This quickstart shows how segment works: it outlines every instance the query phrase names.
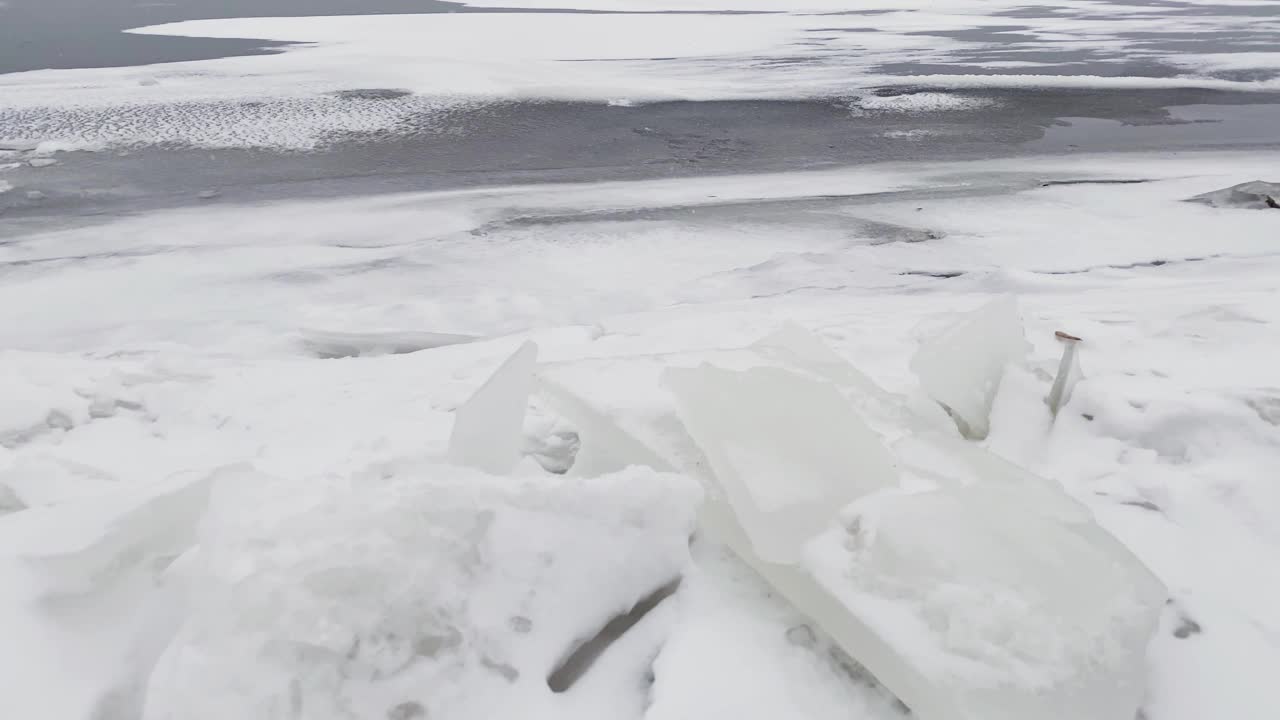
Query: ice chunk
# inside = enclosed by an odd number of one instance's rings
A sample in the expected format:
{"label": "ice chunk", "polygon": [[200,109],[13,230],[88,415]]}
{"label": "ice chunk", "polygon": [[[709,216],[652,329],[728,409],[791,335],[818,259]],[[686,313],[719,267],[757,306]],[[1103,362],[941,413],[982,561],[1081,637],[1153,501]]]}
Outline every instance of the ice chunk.
{"label": "ice chunk", "polygon": [[1189,198],[1189,202],[1197,202],[1221,208],[1269,209],[1280,209],[1280,183],[1271,183],[1260,181],[1253,181]]}
{"label": "ice chunk", "polygon": [[1038,498],[1040,512],[1051,512],[1065,522],[1091,522],[1094,516],[1085,506],[1069,496],[1058,483],[1027,470],[969,441],[937,431],[921,431],[902,437],[892,445],[892,449],[905,475],[926,481],[933,488],[949,488],[980,484],[1004,487]]}
{"label": "ice chunk", "polygon": [[153,485],[124,488],[92,497],[50,506],[31,508],[13,517],[14,522],[6,523],[0,543],[20,557],[45,580],[51,594],[79,594],[101,589],[130,569],[153,559],[173,558],[194,543],[196,528],[205,509],[210,485],[218,474],[210,474],[183,474]]}
{"label": "ice chunk", "polygon": [[891,396],[871,379],[834,351],[812,332],[794,323],[788,322],[779,329],[757,342],[753,348],[765,356],[774,360],[781,366],[806,370],[840,385],[878,399],[886,399]]}
{"label": "ice chunk", "polygon": [[0,516],[10,513],[25,509],[26,505],[18,496],[16,492],[6,484],[0,483]]}
{"label": "ice chunk", "polygon": [[520,459],[524,419],[533,385],[538,349],[535,343],[525,341],[456,412],[448,450],[448,457],[454,463],[479,469],[494,474],[509,473]]}
{"label": "ice chunk", "polygon": [[639,465],[665,471],[675,469],[670,462],[620,426],[604,412],[591,406],[585,399],[550,379],[543,378],[540,386],[553,405],[577,427],[579,447],[569,471],[573,476],[592,477],[617,471],[632,465]]}
{"label": "ice chunk", "polygon": [[[600,478],[496,477],[459,467],[411,462],[380,467],[353,476],[278,478],[248,471],[216,486],[194,559],[183,625],[151,674],[144,717],[150,720],[226,720],[230,718],[492,718],[561,716],[564,709],[545,682],[548,675],[579,643],[684,569],[699,493],[694,480],[639,468]],[[640,667],[652,657],[653,646],[614,644],[608,654],[639,653],[625,669]],[[612,671],[602,660],[583,679]],[[608,706],[584,714],[608,718]],[[634,685],[635,674],[613,679]]]}
{"label": "ice chunk", "polygon": [[1116,552],[1117,544],[1095,524],[1064,519],[1041,495],[1006,486],[980,484],[916,494],[883,494],[851,507],[840,526],[809,546],[805,565],[876,642],[847,649],[924,720],[1132,720],[1144,694],[1146,650],[1168,593],[1134,556]]}
{"label": "ice chunk", "polygon": [[1006,366],[1024,358],[1029,348],[1014,299],[1006,296],[989,303],[966,315],[939,335],[923,343],[911,360],[911,366],[928,395],[948,409],[963,434],[972,439],[982,439],[988,435],[991,408]]}
{"label": "ice chunk", "polygon": [[[547,365],[539,368],[539,386],[550,405],[573,425],[579,434],[580,446],[569,474],[588,478],[637,464],[666,472],[677,469],[702,477],[706,461],[701,451],[689,437],[675,410],[675,400],[662,382],[662,374],[668,366],[694,364],[699,361],[683,355],[645,355],[620,358],[603,358]],[[742,363],[757,357],[746,354],[734,357]],[[707,357],[708,353],[698,353],[697,358]]]}
{"label": "ice chunk", "polygon": [[830,383],[815,381],[778,368],[755,368],[739,372],[705,365],[693,369],[671,368],[664,376],[675,397],[680,418],[709,460],[717,482],[751,542],[754,552],[768,562],[785,563],[798,561],[803,543],[821,531],[842,506],[857,498],[897,484],[897,474],[891,454]]}
{"label": "ice chunk", "polygon": [[543,365],[538,370],[539,386],[551,406],[574,425],[582,442],[570,474],[588,476],[637,464],[664,470],[678,468],[706,480],[706,456],[690,438],[675,410],[675,400],[661,379],[667,367],[690,368],[706,363],[727,369],[743,370],[759,367],[782,367],[810,378],[834,382],[865,418],[878,421],[875,427],[900,424],[904,400],[880,388],[810,332],[792,323],[747,348],[589,359]]}

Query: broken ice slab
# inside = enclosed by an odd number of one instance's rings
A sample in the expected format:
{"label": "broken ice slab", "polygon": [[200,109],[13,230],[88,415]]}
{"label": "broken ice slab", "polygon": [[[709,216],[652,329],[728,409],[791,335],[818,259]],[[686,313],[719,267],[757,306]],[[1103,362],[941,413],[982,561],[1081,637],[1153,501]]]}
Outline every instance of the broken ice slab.
{"label": "broken ice slab", "polygon": [[1201,203],[1220,208],[1266,209],[1280,209],[1280,183],[1272,183],[1260,181],[1251,181],[1227,188],[1202,194],[1188,199],[1188,201]]}
{"label": "broken ice slab", "polygon": [[[702,353],[712,365],[695,363],[696,354],[598,360],[543,369],[543,387],[562,397],[556,405],[589,433],[582,440],[614,463],[638,462],[682,469],[709,484],[700,522],[704,530],[725,544],[925,720],[1047,720],[1132,718],[1141,692],[1142,652],[1166,593],[1161,583],[1130,551],[1094,522],[1091,513],[1055,484],[965,441],[952,430],[917,422],[905,406],[879,419],[901,421],[893,451],[906,476],[929,491],[907,497],[926,500],[883,500],[890,512],[850,518],[850,525],[871,528],[878,517],[888,517],[883,544],[873,532],[862,545],[843,545],[848,532],[834,522],[844,505],[898,484],[893,458],[847,399],[851,387],[864,383],[863,398],[877,395],[875,385],[802,332],[772,336],[747,350]],[[863,562],[875,584],[869,591],[848,567]],[[871,593],[884,586],[901,594],[902,608]],[[1003,626],[1018,637],[1008,637],[991,608],[1018,615]],[[667,388],[655,387],[654,375],[670,377]],[[1011,345],[1024,350],[1020,327]],[[924,502],[953,497],[935,509]],[[905,400],[885,393],[886,405]]]}
{"label": "broken ice slab", "polygon": [[1068,495],[1058,483],[1029,471],[973,443],[956,436],[934,431],[923,431],[909,434],[895,441],[891,447],[906,477],[926,483],[925,489],[951,488],[981,484],[1011,488],[1022,493],[1036,495],[1042,502],[1040,511],[1045,512],[1052,506],[1055,515],[1066,521],[1091,522],[1094,516],[1088,508]]}
{"label": "broken ice slab", "polygon": [[582,476],[601,474],[634,464],[669,470],[677,467],[701,477],[706,458],[690,438],[675,412],[674,399],[661,380],[667,367],[696,367],[707,362],[722,368],[744,370],[756,367],[781,367],[804,376],[833,383],[876,430],[892,431],[915,420],[928,427],[949,420],[919,417],[910,400],[885,391],[821,341],[816,335],[790,322],[750,347],[591,359],[541,365],[538,372],[539,388],[554,409],[575,425],[581,444],[570,474]]}
{"label": "broken ice slab", "polygon": [[842,386],[853,389],[879,400],[889,400],[892,396],[848,361],[834,351],[812,332],[794,323],[788,322],[776,331],[758,341],[751,348],[776,361],[778,365],[806,370]]}
{"label": "broken ice slab", "polygon": [[663,377],[676,399],[679,416],[692,437],[707,456],[717,482],[759,557],[771,563],[798,562],[803,544],[828,524],[840,508],[860,497],[898,484],[898,477],[893,458],[877,436],[830,383],[812,380],[779,368],[755,368],[738,372],[707,365],[692,369],[670,368]]}
{"label": "broken ice slab", "polygon": [[508,358],[468,400],[456,410],[447,454],[451,462],[498,475],[509,473],[520,460],[523,437],[523,423],[533,385],[538,349],[536,344],[526,341]]}
{"label": "broken ice slab", "polygon": [[851,617],[834,620],[854,623],[877,641],[848,650],[924,720],[1131,720],[1142,702],[1145,686],[1145,653],[1168,593],[1134,556],[1116,552],[1116,545],[1095,523],[1066,520],[1039,495],[985,484],[920,493],[880,495],[852,506],[841,523],[808,547],[805,564],[823,589],[837,599]]}
{"label": "broken ice slab", "polygon": [[1011,297],[1004,297],[989,303],[963,316],[940,334],[922,344],[909,363],[927,394],[950,412],[962,434],[971,439],[983,439],[988,435],[992,405],[1006,366],[1024,359],[1029,349],[1015,300]]}
{"label": "broken ice slab", "polygon": [[595,406],[584,397],[544,374],[540,379],[540,388],[554,407],[565,416],[578,430],[579,446],[568,473],[576,477],[594,477],[618,471],[632,465],[644,466],[663,471],[675,470],[673,464],[659,451],[652,448],[623,427],[619,418],[614,417],[603,407]]}
{"label": "broken ice slab", "polygon": [[[149,677],[144,719],[159,720],[458,718],[560,717],[565,709],[542,681],[577,647],[685,569],[699,491],[689,478],[637,468],[603,478],[494,477],[456,466],[401,461],[351,475],[270,477],[248,472],[218,484],[190,569],[190,590],[177,634]],[[615,643],[583,677],[584,687],[598,681],[630,691],[650,663],[661,636],[661,614],[627,635],[634,641],[653,633],[653,641]]]}
{"label": "broken ice slab", "polygon": [[152,485],[122,488],[91,497],[50,506],[30,508],[14,516],[3,528],[0,545],[22,560],[48,583],[47,591],[57,594],[73,594],[91,592],[104,586],[120,575],[153,559],[172,558],[187,549],[194,541],[197,526],[205,509],[214,474],[183,474]]}
{"label": "broken ice slab", "polygon": [[707,463],[701,451],[692,441],[676,413],[674,398],[661,381],[665,368],[695,366],[709,358],[732,367],[754,367],[765,363],[758,354],[745,350],[730,350],[658,355],[599,358],[542,365],[538,372],[539,389],[554,410],[566,418],[579,433],[580,447],[569,475],[591,477],[634,465],[644,466],[664,471],[679,469],[703,477],[699,469]]}

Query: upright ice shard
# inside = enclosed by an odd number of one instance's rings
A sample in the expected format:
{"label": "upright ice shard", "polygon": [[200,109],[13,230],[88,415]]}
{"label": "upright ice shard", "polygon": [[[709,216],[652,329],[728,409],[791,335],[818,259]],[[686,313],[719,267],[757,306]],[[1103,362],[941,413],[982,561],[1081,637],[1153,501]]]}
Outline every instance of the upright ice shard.
{"label": "upright ice shard", "polygon": [[520,459],[523,423],[533,385],[538,349],[535,343],[525,341],[456,412],[448,450],[448,457],[454,464],[471,467],[493,474],[503,475],[510,472]]}
{"label": "upright ice shard", "polygon": [[1164,586],[1095,524],[1065,518],[1043,495],[1009,486],[979,484],[924,493],[880,495],[849,508],[843,523],[809,546],[805,564],[822,587],[841,603],[872,640],[854,655],[924,720],[1132,720],[1145,690],[1145,652],[1167,597]]}
{"label": "upright ice shard", "polygon": [[18,511],[26,508],[26,505],[13,490],[8,485],[0,484],[0,515]]}
{"label": "upright ice shard", "polygon": [[1063,345],[1063,350],[1056,376],[1049,395],[1046,400],[1055,419],[1061,408],[1069,402],[1075,386],[1083,376],[1078,359],[1078,346],[1081,341],[1078,337],[1059,331],[1054,335]]}
{"label": "upright ice shard", "polygon": [[963,435],[972,439],[984,439],[989,432],[991,408],[1006,366],[1024,358],[1029,348],[1014,299],[1006,296],[989,303],[967,314],[940,334],[921,345],[911,361],[911,366],[928,395],[949,410]]}
{"label": "upright ice shard", "polygon": [[832,385],[777,368],[757,368],[739,372],[705,365],[697,368],[670,368],[665,374],[666,383],[675,396],[679,415],[692,437],[704,451],[720,487],[756,553],[763,560],[775,563],[798,562],[803,544],[822,530],[843,506],[865,495],[897,484],[897,474],[891,454]]}

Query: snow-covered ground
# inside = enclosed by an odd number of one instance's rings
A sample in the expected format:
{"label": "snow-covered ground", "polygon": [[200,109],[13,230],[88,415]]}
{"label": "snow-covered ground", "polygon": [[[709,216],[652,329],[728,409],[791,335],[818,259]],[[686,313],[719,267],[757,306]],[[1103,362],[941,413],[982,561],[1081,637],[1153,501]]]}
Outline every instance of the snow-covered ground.
{"label": "snow-covered ground", "polygon": [[[1061,483],[1166,582],[1172,597],[1148,656],[1149,720],[1269,719],[1280,700],[1270,670],[1280,664],[1279,493],[1271,475],[1280,458],[1278,219],[1270,211],[1215,208],[1180,201],[1275,169],[1278,153],[1084,157],[883,167],[776,175],[491,190],[166,212],[22,239],[0,248],[0,374],[5,402],[0,420],[0,504],[26,508],[3,516],[0,697],[21,718],[152,718],[346,717],[895,718],[901,711],[755,576],[705,536],[685,550],[701,498],[695,480],[637,469],[597,479],[556,477],[526,458],[513,478],[491,478],[444,461],[453,411],[524,338],[536,340],[548,364],[679,351],[690,356],[749,344],[790,321],[815,331],[845,358],[895,393],[916,387],[907,363],[920,342],[951,314],[1015,293],[1035,350],[999,387],[988,447]],[[544,679],[570,646],[654,588],[682,575],[682,587],[614,644],[569,693],[552,693]],[[1080,335],[1084,379],[1052,425],[1042,402],[1059,357],[1055,329]],[[564,426],[537,396],[525,446],[544,455],[565,442]],[[607,401],[620,416],[652,404],[645,387],[613,386]],[[1142,184],[1044,183],[1142,179]]]}

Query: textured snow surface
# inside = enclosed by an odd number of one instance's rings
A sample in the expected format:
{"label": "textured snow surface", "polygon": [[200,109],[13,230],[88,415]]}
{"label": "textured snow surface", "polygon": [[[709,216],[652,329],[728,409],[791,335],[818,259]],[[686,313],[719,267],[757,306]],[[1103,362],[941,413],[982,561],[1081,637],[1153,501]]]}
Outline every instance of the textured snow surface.
{"label": "textured snow surface", "polygon": [[[92,227],[16,237],[0,249],[0,489],[0,691],[6,713],[30,719],[425,717],[662,720],[686,717],[898,719],[902,708],[839,647],[852,634],[823,622],[876,592],[901,600],[874,638],[934,678],[1003,679],[1006,692],[1065,678],[1085,659],[1116,670],[1089,697],[1138,697],[1148,720],[1273,720],[1280,662],[1280,494],[1270,469],[1280,465],[1276,216],[1183,201],[1273,172],[1280,156],[1255,153],[1050,158],[578,186],[545,186],[247,207],[217,206],[113,219]],[[804,559],[821,578],[785,565],[753,571],[734,556],[750,546],[718,509],[715,461],[687,436],[663,370],[708,365],[748,376],[770,366],[843,397],[894,457],[899,487],[830,511]],[[911,357],[964,315],[1014,293],[1029,350],[1003,369],[982,443],[965,440],[911,372]],[[523,455],[510,475],[498,478],[446,462],[456,412],[526,340],[538,343],[539,366],[523,429]],[[551,692],[546,677],[617,617],[677,577],[681,586],[614,640],[566,693]],[[1062,352],[1056,329],[1077,335],[1085,374],[1055,418],[1046,403]],[[805,416],[781,401],[775,416],[742,415],[745,437],[802,433]],[[925,242],[883,241],[884,224],[934,231]],[[508,217],[589,214],[584,220],[531,229]],[[1133,652],[1155,602],[1160,618],[1142,659]],[[1088,573],[1035,574],[1048,556]],[[938,582],[893,584],[896,565]],[[768,585],[804,582],[811,595],[776,593]],[[875,587],[846,582],[853,567],[867,567]],[[1152,576],[1111,561],[1131,552]],[[1039,543],[999,541],[1044,529]],[[1138,178],[1138,184],[1044,183]],[[1006,509],[987,521],[974,507]],[[1105,532],[1082,536],[1092,517]]]}
{"label": "textured snow surface", "polygon": [[449,111],[463,104],[504,100],[567,100],[622,104],[669,100],[856,98],[854,109],[875,112],[965,111],[985,102],[935,91],[906,100],[868,95],[870,88],[897,85],[924,87],[1198,87],[1249,90],[1280,89],[1280,19],[1265,1],[1209,0],[1155,4],[1138,0],[1044,0],[834,0],[798,4],[744,0],[684,2],[538,0],[513,4],[517,8],[559,11],[200,20],[135,29],[144,34],[221,38],[246,38],[298,43],[279,54],[123,68],[37,71],[0,76],[0,143],[54,141],[69,148],[180,142],[212,147],[264,146],[306,149],[348,132],[449,132]]}

